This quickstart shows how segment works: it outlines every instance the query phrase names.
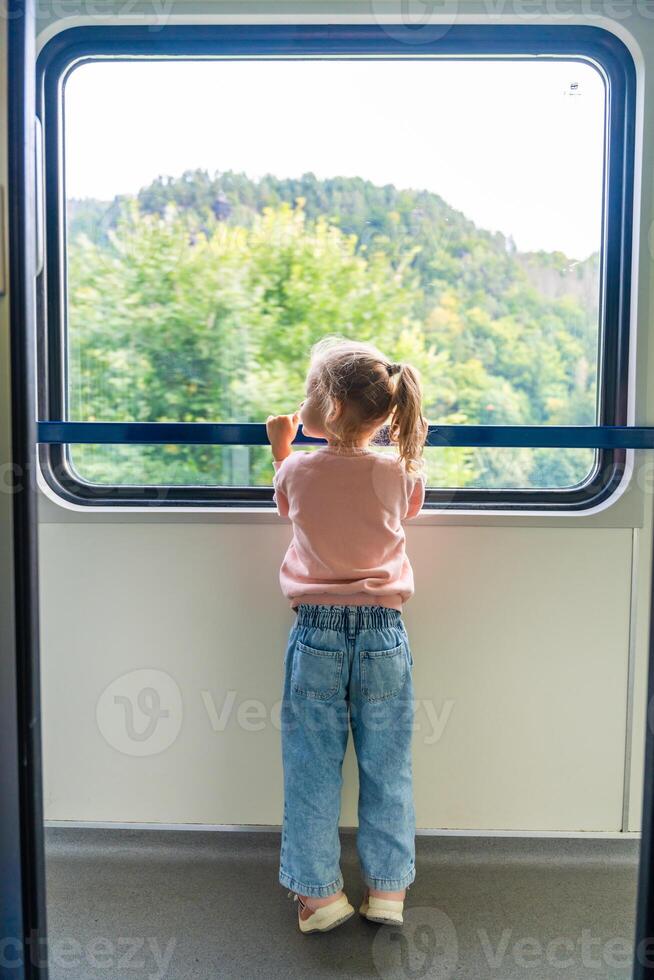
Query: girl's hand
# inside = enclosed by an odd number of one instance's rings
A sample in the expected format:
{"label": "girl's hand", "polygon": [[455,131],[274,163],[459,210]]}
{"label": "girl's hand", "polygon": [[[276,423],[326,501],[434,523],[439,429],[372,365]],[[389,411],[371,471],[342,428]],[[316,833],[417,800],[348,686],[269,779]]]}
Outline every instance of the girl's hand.
{"label": "girl's hand", "polygon": [[274,459],[279,462],[291,454],[291,445],[297,434],[299,426],[299,411],[291,414],[277,416],[269,415],[266,421],[266,430],[272,449]]}

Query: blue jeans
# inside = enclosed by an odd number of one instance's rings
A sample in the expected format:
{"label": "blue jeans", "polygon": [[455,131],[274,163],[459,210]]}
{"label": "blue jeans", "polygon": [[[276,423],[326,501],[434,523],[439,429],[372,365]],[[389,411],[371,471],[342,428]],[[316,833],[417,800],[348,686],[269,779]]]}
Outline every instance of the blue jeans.
{"label": "blue jeans", "polygon": [[364,882],[376,890],[397,891],[409,886],[415,879],[415,815],[412,783],[413,661],[401,611],[378,606],[300,604],[289,637],[284,663],[284,689],[281,713],[281,734],[284,777],[284,807],[279,874],[279,883],[302,895],[324,897],[339,891],[344,884],[340,866],[339,825],[343,761],[351,723],[359,773],[357,850]]}

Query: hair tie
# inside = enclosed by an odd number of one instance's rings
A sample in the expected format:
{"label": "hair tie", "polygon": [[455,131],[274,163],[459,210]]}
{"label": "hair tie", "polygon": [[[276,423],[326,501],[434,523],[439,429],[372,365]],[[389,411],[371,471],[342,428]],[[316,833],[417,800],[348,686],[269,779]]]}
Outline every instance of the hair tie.
{"label": "hair tie", "polygon": [[387,369],[389,376],[391,376],[399,372],[402,368],[402,363],[392,363],[387,365]]}

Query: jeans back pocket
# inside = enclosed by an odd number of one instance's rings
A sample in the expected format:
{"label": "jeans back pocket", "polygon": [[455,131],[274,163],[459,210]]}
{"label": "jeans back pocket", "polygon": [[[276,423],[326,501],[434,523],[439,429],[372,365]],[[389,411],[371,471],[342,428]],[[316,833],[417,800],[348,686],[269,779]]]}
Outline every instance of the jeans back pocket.
{"label": "jeans back pocket", "polygon": [[307,698],[325,701],[334,697],[339,690],[344,651],[320,650],[297,640],[292,670],[291,683],[293,692]]}
{"label": "jeans back pocket", "polygon": [[404,642],[385,650],[376,651],[370,650],[362,650],[360,656],[360,668],[361,690],[362,696],[368,701],[382,701],[397,695],[405,684],[407,675],[408,661]]}

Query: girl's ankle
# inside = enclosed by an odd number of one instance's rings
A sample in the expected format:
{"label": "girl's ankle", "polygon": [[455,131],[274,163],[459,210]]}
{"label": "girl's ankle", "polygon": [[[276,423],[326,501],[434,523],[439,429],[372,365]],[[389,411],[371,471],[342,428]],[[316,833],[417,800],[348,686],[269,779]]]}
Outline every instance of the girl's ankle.
{"label": "girl's ankle", "polygon": [[341,891],[325,897],[305,896],[300,895],[300,897],[309,907],[318,908],[337,900],[343,893],[342,889]]}
{"label": "girl's ankle", "polygon": [[368,896],[392,900],[404,900],[406,896],[406,889],[404,889],[393,891],[386,891],[372,888],[368,886],[367,889]]}

